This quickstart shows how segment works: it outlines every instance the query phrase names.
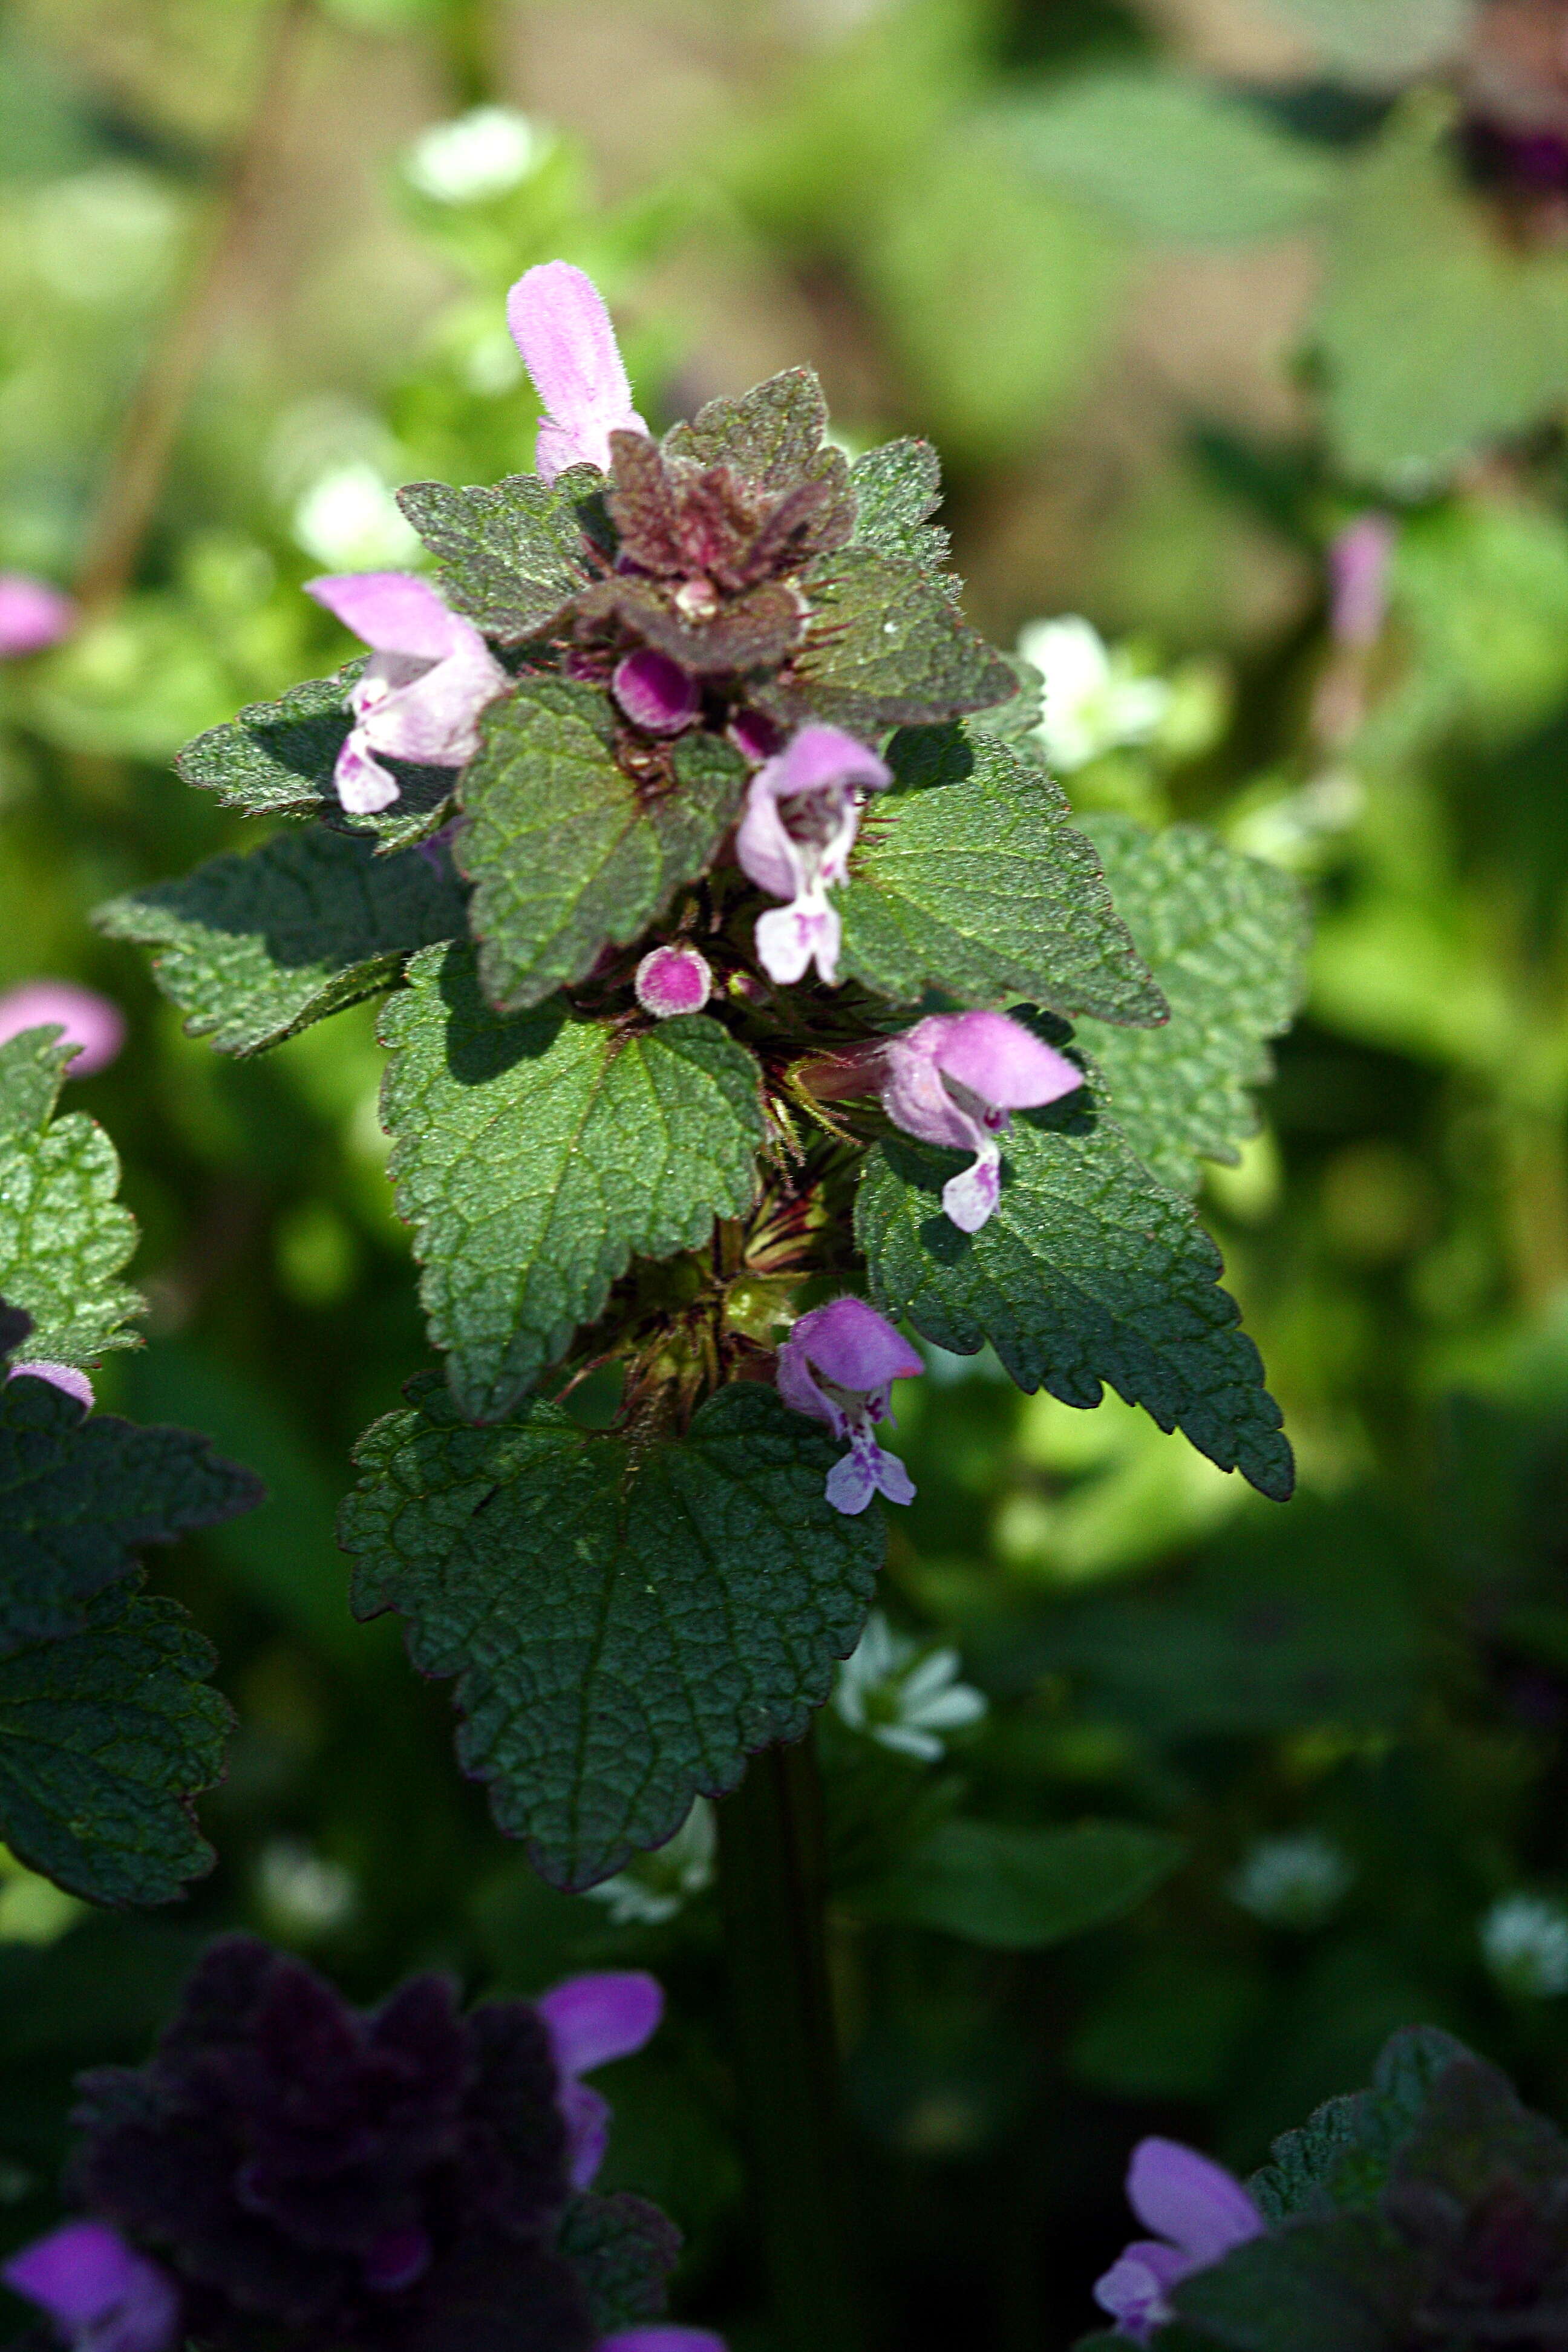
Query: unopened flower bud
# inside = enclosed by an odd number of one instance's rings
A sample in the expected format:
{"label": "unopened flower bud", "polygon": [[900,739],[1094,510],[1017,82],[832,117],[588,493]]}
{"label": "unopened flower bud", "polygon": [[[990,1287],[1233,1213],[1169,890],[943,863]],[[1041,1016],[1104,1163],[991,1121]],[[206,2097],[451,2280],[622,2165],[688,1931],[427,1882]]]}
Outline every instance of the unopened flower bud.
{"label": "unopened flower bud", "polygon": [[611,688],[623,712],[636,725],[653,734],[675,734],[692,723],[700,708],[700,691],[696,679],[675,660],[653,649],[644,647],[624,658],[616,668]]}
{"label": "unopened flower bud", "polygon": [[699,950],[689,946],[661,945],[644,957],[637,969],[634,985],[639,1004],[653,1019],[663,1020],[700,1011],[712,992],[712,974],[708,962]]}

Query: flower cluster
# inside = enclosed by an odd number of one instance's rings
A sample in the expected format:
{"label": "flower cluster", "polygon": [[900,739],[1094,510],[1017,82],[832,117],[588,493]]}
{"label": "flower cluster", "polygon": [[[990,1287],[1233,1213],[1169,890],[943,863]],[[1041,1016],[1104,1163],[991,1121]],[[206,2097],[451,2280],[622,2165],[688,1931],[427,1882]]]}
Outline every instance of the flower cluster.
{"label": "flower cluster", "polygon": [[[445,1978],[416,1978],[370,2015],[355,2012],[311,1969],[245,1936],[212,1946],[188,1982],[181,2010],[145,2067],[101,2070],[83,2077],[69,2190],[83,2215],[16,2257],[5,2280],[46,2313],[74,2352],[168,2352],[188,2339],[209,2352],[256,2352],[274,2343],[330,2344],[343,2352],[501,2352],[520,2340],[555,2352],[722,2352],[700,2331],[619,2324],[655,2316],[679,2239],[661,2215],[635,2199],[587,2197],[605,2146],[609,2109],[581,2075],[643,2045],[663,2006],[658,1984],[639,1973],[578,1978],[536,2003],[494,2002],[463,2015]],[[604,2283],[613,2273],[617,2310],[605,2308]]]}

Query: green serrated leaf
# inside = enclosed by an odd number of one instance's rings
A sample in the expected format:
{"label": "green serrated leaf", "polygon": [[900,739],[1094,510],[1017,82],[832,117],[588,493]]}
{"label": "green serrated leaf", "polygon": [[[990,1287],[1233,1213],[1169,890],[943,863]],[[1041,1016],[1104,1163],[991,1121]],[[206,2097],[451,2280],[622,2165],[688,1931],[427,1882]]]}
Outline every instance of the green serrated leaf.
{"label": "green serrated leaf", "polygon": [[1116,907],[1170,1005],[1171,1021],[1158,1029],[1135,1031],[1086,1019],[1079,1031],[1103,1072],[1116,1120],[1149,1169],[1177,1191],[1196,1189],[1194,1154],[1233,1164],[1258,1123],[1248,1088],[1267,1082],[1273,1071],[1267,1041],[1288,1028],[1302,993],[1309,923],[1302,893],[1289,875],[1232,850],[1205,828],[1181,824],[1153,835],[1125,815],[1098,814],[1084,819],[1084,829],[1099,853]]}
{"label": "green serrated leaf", "polygon": [[984,1946],[1021,1951],[1046,1948],[1127,1915],[1166,1880],[1185,1857],[1182,1841],[1165,1832],[1130,1822],[1085,1822],[1060,1829],[1034,1830],[960,1819],[944,1822],[890,1874],[868,1891],[862,1905],[873,1916],[942,1930]]}
{"label": "green serrated leaf", "polygon": [[752,1202],[763,1128],[757,1066],[750,1055],[707,1015],[685,1015],[629,1034],[570,1016],[560,1001],[518,1017],[498,1019],[480,995],[471,950],[464,948],[422,953],[383,1016],[383,1040],[394,1053],[384,1087],[383,1115],[395,1139],[391,1166],[399,1212],[412,1226],[433,1340],[449,1352],[448,1380],[465,1412],[482,1420],[500,1417],[565,1349],[575,1328],[595,1318],[634,1254],[660,1257],[705,1240],[716,1217],[742,1215]]}
{"label": "green serrated leaf", "polygon": [[694,733],[680,740],[670,754],[670,776],[637,782],[616,762],[616,721],[607,697],[593,688],[553,677],[531,677],[485,717],[481,750],[462,778],[462,801],[468,822],[458,841],[458,863],[475,886],[470,925],[481,943],[480,970],[487,996],[503,1012],[531,1006],[585,975],[607,944],[628,944],[659,915],[678,887],[701,871],[739,812],[748,772],[739,754],[716,736]]}
{"label": "green serrated leaf", "polygon": [[26,1376],[0,1381],[0,1659],[20,1646],[78,1633],[86,1622],[86,1605],[93,1596],[135,1571],[137,1549],[237,1516],[264,1499],[259,1479],[215,1455],[205,1438],[179,1429],[142,1428],[110,1415],[87,1416],[81,1403],[47,1381]]}
{"label": "green serrated leaf", "polygon": [[1218,1284],[1223,1262],[1186,1202],[1152,1178],[1111,1121],[1083,1109],[1077,1096],[1046,1112],[1016,1117],[1006,1141],[1000,1205],[982,1231],[966,1237],[941,1213],[941,1187],[963,1163],[962,1155],[896,1140],[882,1144],[868,1162],[857,1202],[856,1226],[878,1305],[905,1315],[926,1338],[957,1353],[973,1354],[988,1339],[1016,1382],[1083,1408],[1099,1404],[1106,1381],[1129,1402],[1143,1406],[1164,1430],[1180,1427],[1199,1450],[1278,1500],[1289,1496],[1293,1482],[1292,1457],[1254,1344],[1238,1330],[1239,1309]]}
{"label": "green serrated leaf", "polygon": [[368,843],[320,827],[279,835],[254,854],[216,858],[180,881],[156,885],[112,901],[94,916],[100,931],[153,949],[153,969],[162,989],[187,1013],[186,1031],[237,1055],[254,1054],[393,982],[409,952],[465,933],[466,897],[444,853],[416,850],[379,856]]}
{"label": "green serrated leaf", "polygon": [[398,504],[424,541],[440,559],[441,583],[448,602],[501,644],[520,644],[537,633],[592,577],[584,553],[584,499],[604,486],[597,467],[571,467],[548,484],[533,474],[508,477],[491,486],[455,488],[438,482],[415,483],[398,491]]}
{"label": "green serrated leaf", "polygon": [[921,439],[904,438],[868,450],[852,463],[849,478],[858,502],[853,543],[914,562],[924,572],[936,572],[946,562],[950,533],[927,520],[942,505],[941,461],[932,445]]}
{"label": "green serrated leaf", "polygon": [[1197,2330],[1199,2342],[1232,2352],[1392,2352],[1420,2338],[1414,2326],[1424,2269],[1380,2216],[1366,2212],[1346,2212],[1323,2221],[1309,2221],[1252,2240],[1174,2286],[1171,2296],[1181,2319]]}
{"label": "green serrated leaf", "polygon": [[1342,168],[1333,154],[1279,128],[1256,107],[1202,79],[1160,71],[1109,71],[1079,77],[1007,113],[1005,119],[1016,149],[1047,183],[1099,208],[1143,236],[1180,243],[1228,244],[1293,231],[1321,210],[1334,191]]}
{"label": "green serrated leaf", "polygon": [[90,1606],[87,1629],[69,1638],[28,1646],[0,1661],[0,1836],[18,1857],[73,1893],[104,1905],[172,1900],[185,1881],[210,1869],[215,1857],[195,1824],[191,1800],[221,1777],[231,1710],[205,1681],[216,1662],[213,1651],[174,1602],[161,1599],[125,1599],[123,1587],[104,1593]]}
{"label": "green serrated leaf", "polygon": [[595,2328],[601,2335],[660,2317],[667,2307],[667,2279],[680,2249],[680,2234],[662,2212],[637,2195],[623,2192],[610,2196],[579,2195],[563,2215],[559,2242],[587,2294]]}
{"label": "green serrated leaf", "polygon": [[116,1278],[136,1247],[135,1222],[116,1199],[121,1169],[112,1143],[96,1122],[80,1112],[50,1119],[67,1063],[65,1051],[47,1028],[24,1032],[0,1047],[0,1296],[31,1318],[30,1353],[36,1358],[78,1364],[93,1361],[108,1350],[138,1345],[126,1321],[142,1308],[138,1296]]}
{"label": "green serrated leaf", "polygon": [[703,405],[693,419],[675,425],[661,444],[666,455],[705,466],[726,465],[749,484],[783,495],[808,481],[847,477],[847,462],[840,451],[822,446],[827,421],[826,404],[815,372],[804,366],[784,371],[752,389],[739,399],[715,398]]}
{"label": "green serrated leaf", "polygon": [[685,1439],[637,1449],[617,1436],[586,1434],[556,1408],[538,1402],[497,1429],[466,1426],[435,1378],[411,1389],[415,1409],[388,1416],[365,1436],[358,1456],[366,1475],[343,1508],[340,1539],[357,1562],[354,1608],[365,1617],[394,1608],[407,1619],[410,1656],[424,1674],[458,1677],[462,1766],[489,1785],[499,1826],[527,1842],[532,1863],[556,1886],[580,1891],[674,1833],[697,1793],[721,1794],[738,1784],[748,1752],[801,1736],[863,1625],[885,1539],[878,1510],[848,1518],[826,1506],[823,1483],[839,1448],[760,1384],[731,1385],[700,1408]]}
{"label": "green serrated leaf", "polygon": [[1371,2204],[1386,2185],[1395,2156],[1415,2128],[1436,2081],[1456,2061],[1471,2059],[1466,2046],[1438,2028],[1416,2027],[1394,2034],[1380,2053],[1369,2089],[1331,2098],[1316,2109],[1304,2126],[1283,2134],[1272,2143],[1270,2161],[1252,2176],[1247,2186],[1266,2216],[1275,2222],[1289,2215],[1324,2213],[1338,2207]]}
{"label": "green serrated leaf", "polygon": [[914,1003],[932,988],[963,1003],[991,1006],[1005,995],[1024,995],[1069,1017],[1091,1012],[1116,1023],[1161,1022],[1166,1006],[1110,899],[1097,852],[1075,824],[1061,790],[1040,767],[999,741],[947,728],[900,734],[890,749],[895,787],[869,808],[840,901],[845,970],[892,1002]]}
{"label": "green serrated leaf", "polygon": [[940,723],[1005,700],[1016,695],[1017,681],[1005,661],[962,619],[941,582],[914,562],[864,545],[843,548],[813,566],[804,581],[812,608],[805,641],[784,681],[760,697],[792,719],[816,719],[862,732],[900,725]]}
{"label": "green serrated leaf", "polygon": [[276,701],[246,706],[235,719],[195,739],[177,757],[175,767],[185,782],[216,793],[222,803],[257,815],[316,816],[344,832],[372,835],[388,851],[415,845],[445,823],[456,781],[453,770],[384,761],[401,786],[399,800],[373,815],[354,816],[342,809],[333,783],[335,761],[351,726],[345,695],[364,667],[361,657],[331,677],[295,686]]}

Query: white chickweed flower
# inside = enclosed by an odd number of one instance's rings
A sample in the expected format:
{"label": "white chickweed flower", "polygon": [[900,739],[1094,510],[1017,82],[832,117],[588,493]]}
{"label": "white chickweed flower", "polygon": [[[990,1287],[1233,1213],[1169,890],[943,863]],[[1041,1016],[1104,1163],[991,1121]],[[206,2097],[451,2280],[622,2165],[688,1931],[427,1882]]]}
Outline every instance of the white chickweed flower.
{"label": "white chickweed flower", "polygon": [[358,1888],[353,1874],[343,1865],[321,1854],[302,1840],[282,1835],[268,1841],[259,1854],[255,1872],[255,1891],[269,1927],[282,1940],[309,1943],[346,1925],[358,1906]]}
{"label": "white chickweed flower", "polygon": [[614,1927],[664,1925],[713,1882],[717,1834],[711,1803],[700,1797],[696,1800],[682,1827],[660,1849],[640,1855],[623,1871],[586,1890],[587,1896],[605,1905]]}
{"label": "white chickweed flower", "polygon": [[431,126],[415,141],[404,158],[403,173],[414,187],[435,201],[456,205],[489,200],[518,185],[536,166],[549,142],[529,117],[510,108],[483,105],[448,121]]}
{"label": "white chickweed flower", "polygon": [[1479,1927],[1483,1958],[1495,1981],[1505,1990],[1531,1999],[1550,1999],[1568,1993],[1568,1906],[1553,1899],[1521,1892],[1500,1896],[1485,1914]]}
{"label": "white chickweed flower", "polygon": [[291,534],[304,551],[333,572],[396,570],[420,559],[423,545],[398,507],[394,493],[373,465],[363,459],[331,465],[310,482],[295,502],[291,517]]}
{"label": "white chickweed flower", "polygon": [[1316,1831],[1262,1837],[1252,1845],[1226,1885],[1236,1904],[1269,1925],[1305,1930],[1321,1926],[1346,1895],[1355,1877],[1354,1867],[1338,1844]]}
{"label": "white chickweed flower", "polygon": [[1080,616],[1072,615],[1027,625],[1018,638],[1017,653],[1041,673],[1044,682],[1044,714],[1037,731],[1051,765],[1069,774],[1110,751],[1148,742],[1159,730],[1172,705],[1172,688],[1165,679],[1136,674],[1124,653],[1110,649],[1091,623]]}
{"label": "white chickweed flower", "polygon": [[987,1702],[980,1692],[959,1680],[963,1663],[958,1650],[949,1647],[923,1652],[921,1643],[893,1631],[882,1612],[873,1610],[858,1647],[840,1667],[833,1698],[834,1708],[846,1724],[885,1748],[924,1762],[938,1761],[945,1752],[942,1734],[976,1723],[986,1712]]}

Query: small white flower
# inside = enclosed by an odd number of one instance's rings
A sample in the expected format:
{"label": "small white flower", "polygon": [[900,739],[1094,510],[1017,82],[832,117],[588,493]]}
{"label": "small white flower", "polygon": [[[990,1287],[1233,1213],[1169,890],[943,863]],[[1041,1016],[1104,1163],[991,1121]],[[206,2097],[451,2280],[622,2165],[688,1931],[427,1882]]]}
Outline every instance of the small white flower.
{"label": "small white flower", "polygon": [[1051,764],[1071,773],[1111,750],[1148,742],[1159,730],[1172,705],[1172,688],[1165,679],[1138,675],[1122,651],[1111,651],[1088,619],[1074,615],[1027,625],[1019,636],[1017,651],[1044,678],[1044,715],[1037,731]]}
{"label": "small white flower", "polygon": [[430,127],[414,142],[404,160],[403,171],[410,184],[431,199],[454,205],[485,201],[515,187],[534,170],[551,141],[525,114],[505,107],[482,105],[453,120]]}
{"label": "small white flower", "polygon": [[353,1874],[340,1864],[320,1854],[305,1842],[289,1836],[271,1839],[261,1851],[255,1872],[256,1893],[271,1929],[286,1941],[309,1942],[332,1932],[349,1922],[358,1905],[358,1887]]}
{"label": "small white flower", "polygon": [[1269,1925],[1301,1929],[1321,1927],[1347,1894],[1355,1877],[1354,1866],[1338,1845],[1318,1832],[1263,1837],[1253,1844],[1228,1882],[1228,1892],[1238,1906]]}
{"label": "small white flower", "polygon": [[1483,1916],[1479,1929],[1483,1956],[1493,1979],[1506,1990],[1531,1999],[1555,1998],[1568,1991],[1568,1906],[1555,1900],[1517,1892],[1499,1898]]}
{"label": "small white flower", "polygon": [[605,1905],[614,1926],[659,1926],[673,1918],[693,1896],[704,1891],[713,1881],[717,1833],[711,1804],[705,1799],[698,1798],[681,1828],[660,1849],[640,1855],[622,1872],[584,1891],[589,1897]]}
{"label": "small white flower", "polygon": [[399,509],[393,492],[374,466],[363,459],[332,465],[308,485],[295,503],[291,519],[292,536],[303,551],[335,572],[400,569],[421,559],[421,541]]}
{"label": "small white flower", "polygon": [[945,1750],[941,1734],[973,1725],[986,1713],[987,1702],[979,1691],[961,1682],[962,1658],[951,1646],[925,1652],[917,1641],[894,1632],[882,1612],[873,1610],[858,1647],[840,1667],[832,1700],[837,1712],[846,1724],[885,1748],[925,1762],[939,1761]]}

